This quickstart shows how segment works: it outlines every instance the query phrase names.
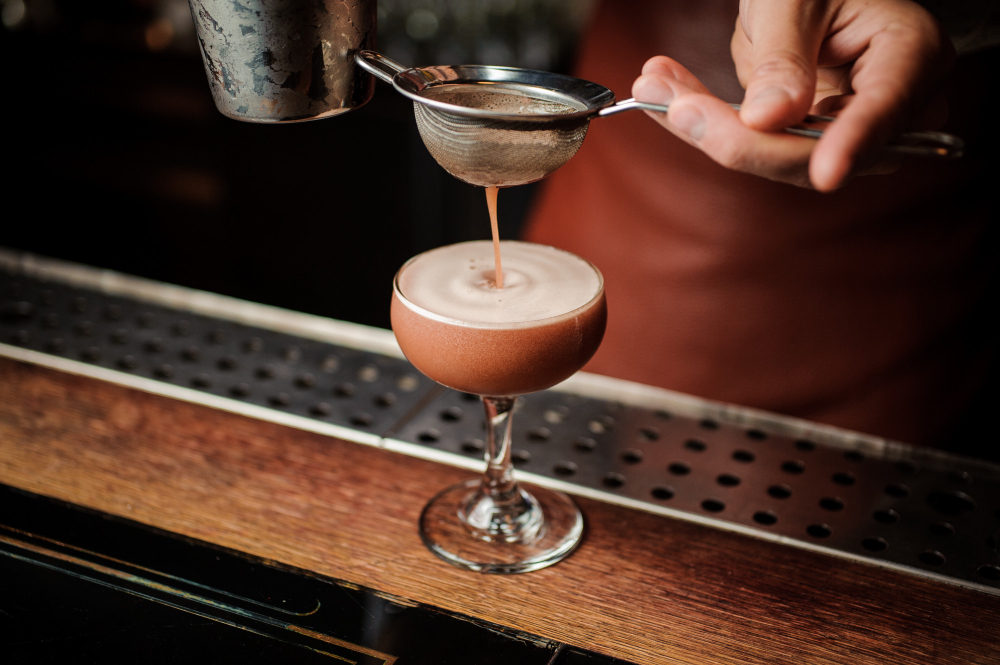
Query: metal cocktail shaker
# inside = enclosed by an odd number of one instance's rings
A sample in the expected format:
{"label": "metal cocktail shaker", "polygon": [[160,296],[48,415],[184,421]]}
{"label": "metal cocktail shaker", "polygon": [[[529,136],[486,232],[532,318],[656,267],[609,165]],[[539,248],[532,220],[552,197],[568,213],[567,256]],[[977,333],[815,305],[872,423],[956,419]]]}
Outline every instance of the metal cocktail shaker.
{"label": "metal cocktail shaker", "polygon": [[372,96],[374,84],[372,76],[354,64],[354,55],[358,50],[374,48],[376,31],[376,0],[189,0],[206,71],[216,106],[221,113],[236,120],[264,123],[294,122],[330,117],[363,105]]}

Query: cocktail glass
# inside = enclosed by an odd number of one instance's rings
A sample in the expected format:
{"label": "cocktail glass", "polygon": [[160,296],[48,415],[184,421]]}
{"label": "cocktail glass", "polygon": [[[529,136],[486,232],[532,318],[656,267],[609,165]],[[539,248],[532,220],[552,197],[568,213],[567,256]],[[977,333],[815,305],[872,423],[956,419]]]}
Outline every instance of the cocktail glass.
{"label": "cocktail glass", "polygon": [[396,274],[391,311],[392,326],[403,353],[422,373],[444,386],[480,396],[486,413],[486,470],[482,477],[447,488],[435,496],[424,509],[420,521],[420,534],[425,544],[441,558],[457,566],[478,572],[506,574],[528,572],[552,565],[572,553],[583,534],[583,516],[574,502],[565,494],[538,486],[524,487],[514,479],[511,455],[511,422],[517,396],[551,387],[578,371],[592,356],[602,340],[607,317],[603,278],[597,268],[588,263],[597,277],[597,287],[585,305],[538,320],[501,323],[481,323],[451,319],[421,307],[410,301],[401,285],[407,270],[421,255],[409,260]]}

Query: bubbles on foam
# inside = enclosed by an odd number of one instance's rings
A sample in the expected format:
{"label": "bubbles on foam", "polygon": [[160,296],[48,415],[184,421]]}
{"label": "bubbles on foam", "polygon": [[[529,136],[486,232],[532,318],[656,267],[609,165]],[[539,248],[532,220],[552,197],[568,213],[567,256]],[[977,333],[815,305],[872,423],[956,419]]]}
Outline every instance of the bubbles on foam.
{"label": "bubbles on foam", "polygon": [[599,275],[589,263],[570,253],[547,246],[513,241],[501,241],[501,250],[504,269],[504,289],[496,289],[494,282],[493,244],[483,240],[446,246],[421,254],[408,264],[400,276],[399,285],[404,296],[415,305],[440,316],[470,323],[503,324],[529,323],[566,314],[590,302],[597,293],[600,285]]}

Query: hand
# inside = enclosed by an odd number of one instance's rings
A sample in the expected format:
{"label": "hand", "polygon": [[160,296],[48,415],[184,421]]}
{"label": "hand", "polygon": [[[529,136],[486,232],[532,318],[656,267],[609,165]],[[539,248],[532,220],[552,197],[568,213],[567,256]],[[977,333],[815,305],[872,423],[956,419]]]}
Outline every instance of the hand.
{"label": "hand", "polygon": [[[912,126],[940,126],[948,108],[938,88],[955,60],[954,50],[936,20],[920,6],[908,0],[740,0],[740,13],[730,47],[740,81],[747,91],[739,113],[714,96],[684,67],[665,55],[649,59],[631,91],[637,100],[671,105],[669,114],[649,113],[659,123],[724,166],[825,192],[839,188],[853,176],[894,171],[896,162],[881,150],[891,138]],[[807,113],[838,115],[819,141],[777,132],[803,120]]]}

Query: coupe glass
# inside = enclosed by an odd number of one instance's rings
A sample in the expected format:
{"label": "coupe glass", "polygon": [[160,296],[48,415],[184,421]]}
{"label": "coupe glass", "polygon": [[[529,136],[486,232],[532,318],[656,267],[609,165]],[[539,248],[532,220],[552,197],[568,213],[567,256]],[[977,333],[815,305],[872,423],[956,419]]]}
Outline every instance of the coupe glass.
{"label": "coupe glass", "polygon": [[420,534],[425,544],[441,558],[457,566],[478,572],[507,574],[526,572],[552,565],[569,555],[582,539],[583,517],[575,503],[565,494],[538,486],[524,487],[515,480],[511,458],[511,421],[518,395],[549,388],[578,371],[593,356],[603,336],[606,317],[603,275],[589,262],[597,278],[597,287],[586,305],[541,320],[492,324],[454,320],[427,310],[409,301],[401,285],[403,275],[418,256],[405,263],[395,277],[392,311],[392,326],[404,354],[421,372],[442,385],[482,397],[486,418],[486,469],[483,476],[443,490],[426,505],[420,518]]}

